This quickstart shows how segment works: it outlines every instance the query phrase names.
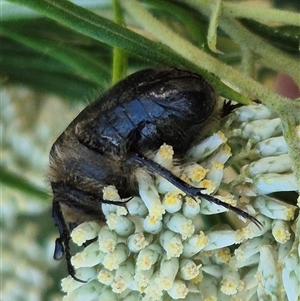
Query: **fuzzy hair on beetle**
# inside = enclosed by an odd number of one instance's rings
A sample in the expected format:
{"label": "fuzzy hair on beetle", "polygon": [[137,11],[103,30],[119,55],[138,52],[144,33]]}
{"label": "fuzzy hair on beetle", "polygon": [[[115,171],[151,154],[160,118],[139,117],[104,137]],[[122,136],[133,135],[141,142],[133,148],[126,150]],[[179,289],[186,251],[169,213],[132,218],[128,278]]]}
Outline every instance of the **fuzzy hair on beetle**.
{"label": "fuzzy hair on beetle", "polygon": [[121,198],[130,201],[130,197],[138,194],[137,183],[137,177],[144,173],[147,176],[160,175],[192,198],[200,196],[209,201],[225,207],[241,216],[254,222],[258,227],[262,226],[259,221],[247,213],[212,196],[202,193],[202,189],[191,186],[174,175],[168,170],[153,160],[155,153],[163,143],[173,146],[174,152],[178,158],[182,157],[197,136],[205,131],[205,127],[221,116],[230,112],[234,107],[229,103],[224,104],[223,109],[218,109],[217,98],[213,89],[204,78],[194,72],[178,69],[145,69],[129,76],[110,89],[100,98],[85,108],[70,124],[54,143],[50,152],[50,166],[49,177],[53,193],[52,215],[59,232],[55,245],[54,259],[59,260],[66,256],[68,271],[73,278],[80,281],[75,275],[75,271],[71,263],[71,255],[69,243],[71,230],[80,223],[93,220],[106,221],[100,205],[104,203],[125,206],[124,202],[103,200],[102,190],[105,186],[113,185],[117,188]]}

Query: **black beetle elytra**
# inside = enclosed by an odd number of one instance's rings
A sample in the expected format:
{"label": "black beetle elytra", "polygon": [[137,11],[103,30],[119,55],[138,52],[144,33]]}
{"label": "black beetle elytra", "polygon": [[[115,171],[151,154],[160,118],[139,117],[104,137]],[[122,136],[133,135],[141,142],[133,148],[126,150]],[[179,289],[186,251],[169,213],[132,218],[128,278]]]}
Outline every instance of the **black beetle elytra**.
{"label": "black beetle elytra", "polygon": [[115,185],[121,197],[125,198],[137,194],[136,171],[142,169],[146,172],[156,173],[163,177],[190,196],[200,196],[210,201],[223,206],[254,222],[257,226],[261,226],[260,222],[245,212],[208,195],[202,194],[200,189],[189,185],[158,164],[153,161],[151,155],[164,143],[172,145],[176,154],[181,155],[187,150],[194,139],[209,121],[216,110],[216,98],[213,88],[200,76],[192,72],[178,69],[147,69],[135,73],[124,79],[109,90],[99,99],[85,108],[71,123],[56,141],[50,150],[50,171],[49,176],[53,192],[53,207],[52,214],[59,231],[54,254],[55,260],[59,260],[66,254],[69,274],[76,280],[75,272],[70,260],[71,258],[69,243],[72,226],[90,220],[105,220],[101,207],[101,203],[112,203],[116,205],[125,205],[121,202],[103,201],[102,194],[102,188],[108,185]]}

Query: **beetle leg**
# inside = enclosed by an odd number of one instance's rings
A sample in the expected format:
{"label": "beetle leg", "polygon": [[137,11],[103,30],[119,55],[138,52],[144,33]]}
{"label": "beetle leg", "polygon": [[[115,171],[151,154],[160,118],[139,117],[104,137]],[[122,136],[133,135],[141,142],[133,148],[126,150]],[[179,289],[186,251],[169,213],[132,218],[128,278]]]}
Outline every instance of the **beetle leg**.
{"label": "beetle leg", "polygon": [[67,265],[69,275],[77,281],[85,283],[87,281],[84,281],[80,279],[75,276],[75,270],[71,262],[71,255],[69,243],[70,238],[70,234],[62,214],[59,202],[58,202],[54,200],[53,203],[52,212],[52,216],[59,231],[60,237],[56,239],[55,244],[55,249],[54,254],[53,256],[55,260],[61,260],[65,254],[66,257]]}
{"label": "beetle leg", "polygon": [[244,105],[237,103],[239,104],[233,104],[231,100],[224,100],[222,110],[221,116],[222,118],[230,114],[234,110],[240,107]]}
{"label": "beetle leg", "polygon": [[246,212],[240,209],[218,199],[210,195],[205,194],[201,192],[203,189],[192,186],[182,180],[173,174],[168,170],[159,164],[144,156],[138,153],[132,154],[130,159],[136,163],[142,166],[146,166],[150,170],[158,174],[167,180],[182,191],[188,195],[192,197],[201,197],[211,202],[224,207],[235,212],[237,214],[251,221],[260,229],[263,225],[257,219]]}

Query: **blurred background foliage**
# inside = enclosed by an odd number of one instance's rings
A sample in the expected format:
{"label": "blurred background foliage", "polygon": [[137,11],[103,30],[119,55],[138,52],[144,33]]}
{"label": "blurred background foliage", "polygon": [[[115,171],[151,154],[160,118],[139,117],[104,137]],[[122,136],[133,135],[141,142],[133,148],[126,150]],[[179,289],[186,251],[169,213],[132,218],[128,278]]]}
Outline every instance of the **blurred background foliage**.
{"label": "blurred background foliage", "polygon": [[[1,50],[1,197],[2,201],[1,230],[2,263],[1,270],[3,300],[61,300],[60,279],[66,275],[65,262],[57,263],[51,258],[57,233],[51,217],[51,195],[46,175],[49,150],[57,137],[82,108],[126,74],[139,69],[164,65],[190,68],[205,76],[222,96],[245,102],[250,100],[223,85],[221,81],[199,65],[156,41],[155,32],[147,31],[138,26],[135,18],[122,10],[117,1],[90,0],[74,1],[80,8],[67,1],[35,0],[2,1]],[[144,0],[140,2],[148,11],[176,34],[220,62],[232,67],[270,89],[274,90],[279,69],[276,60],[272,64],[264,62],[260,55],[248,47],[253,42],[246,39],[243,45],[216,25],[215,32],[216,44],[207,42],[207,34],[212,25],[208,16],[183,1]],[[276,19],[276,13],[274,20],[269,21],[248,17],[236,17],[238,24],[279,51],[291,66],[299,59],[299,25]],[[233,4],[238,8],[250,5],[258,11],[262,8],[278,9],[294,15],[299,12],[299,0],[264,0],[260,1],[222,1]],[[93,13],[101,17],[95,19]],[[299,77],[293,80],[299,82]]]}

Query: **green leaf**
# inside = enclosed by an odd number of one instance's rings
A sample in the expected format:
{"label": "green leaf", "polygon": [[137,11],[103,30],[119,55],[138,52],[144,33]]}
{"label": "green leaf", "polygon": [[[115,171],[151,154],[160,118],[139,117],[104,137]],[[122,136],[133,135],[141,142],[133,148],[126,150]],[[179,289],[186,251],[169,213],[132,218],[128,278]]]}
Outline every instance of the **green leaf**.
{"label": "green leaf", "polygon": [[201,69],[191,62],[185,59],[167,47],[159,43],[156,43],[144,37],[91,12],[84,9],[70,2],[62,0],[58,0],[54,2],[50,0],[10,0],[10,2],[19,3],[36,10],[50,18],[59,22],[72,29],[92,38],[114,47],[119,47],[148,60],[153,65],[158,65],[184,67],[195,71],[205,77],[216,90],[220,94],[227,98],[235,100],[242,103],[249,103],[248,99],[230,88],[224,84],[216,77],[205,70]]}
{"label": "green leaf", "polygon": [[0,182],[15,189],[22,191],[22,192],[30,194],[42,199],[48,199],[48,193],[43,190],[37,187],[31,183],[26,179],[16,174],[9,171],[2,166],[0,168],[1,172],[0,173]]}

